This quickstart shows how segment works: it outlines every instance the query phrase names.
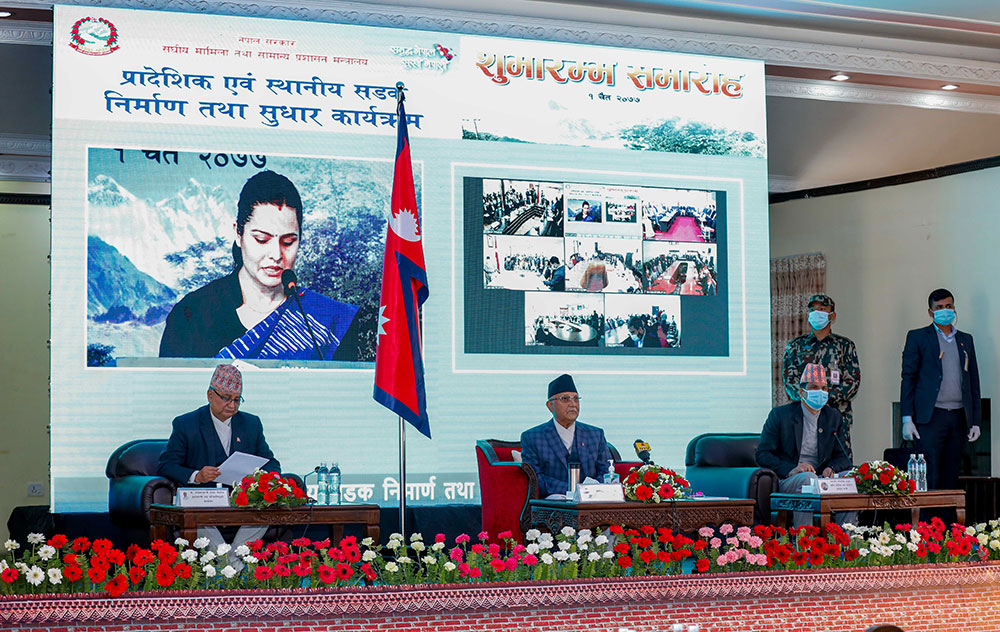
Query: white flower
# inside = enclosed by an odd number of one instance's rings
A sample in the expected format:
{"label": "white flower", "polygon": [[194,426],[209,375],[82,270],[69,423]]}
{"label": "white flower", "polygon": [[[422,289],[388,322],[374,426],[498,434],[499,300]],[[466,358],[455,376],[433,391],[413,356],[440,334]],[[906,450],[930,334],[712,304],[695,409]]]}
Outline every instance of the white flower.
{"label": "white flower", "polygon": [[190,545],[189,541],[183,538],[179,537],[174,540],[174,544],[177,546],[182,547],[186,547]]}
{"label": "white flower", "polygon": [[530,554],[536,555],[539,551],[539,545],[535,542],[530,542],[525,548],[526,552]]}
{"label": "white flower", "polygon": [[979,544],[984,546],[988,544],[989,538],[987,534],[984,533],[982,534],[977,535],[977,539],[979,543]]}
{"label": "white flower", "polygon": [[[970,526],[965,529],[966,536],[967,535],[974,535],[976,534],[976,530],[975,528]],[[29,537],[29,542],[30,540],[30,535]]]}
{"label": "white flower", "polygon": [[391,549],[389,550],[394,550],[400,547],[402,541],[395,539],[390,539],[386,545],[386,548]]}
{"label": "white flower", "polygon": [[581,555],[577,552],[572,552],[568,556],[570,561],[575,562],[579,561]]}
{"label": "white flower", "polygon": [[59,568],[50,568],[47,572],[48,578],[50,583],[54,585],[61,583],[63,576],[62,570]]}
{"label": "white flower", "polygon": [[540,536],[541,532],[537,529],[532,528],[528,530],[525,534],[526,540],[531,541],[535,541]]}
{"label": "white flower", "polygon": [[917,551],[919,547],[917,544],[911,542],[906,544],[907,549],[911,552],[915,552]]}
{"label": "white flower", "polygon": [[580,534],[576,541],[577,545],[583,547],[593,540],[592,539],[589,534],[585,536]]}
{"label": "white flower", "polygon": [[424,551],[426,547],[422,541],[417,540],[412,542],[411,547],[414,551],[419,552],[417,553]]}
{"label": "white flower", "polygon": [[202,567],[202,571],[203,571],[206,577],[214,577],[217,571],[213,564],[207,564]]}
{"label": "white flower", "polygon": [[247,555],[241,558],[245,564],[257,564],[260,559],[253,555]]}
{"label": "white flower", "polygon": [[558,548],[562,551],[566,551],[567,550],[572,546],[570,542],[562,541],[561,540],[558,544]]}
{"label": "white flower", "polygon": [[30,569],[26,563],[20,561],[16,561],[14,564],[15,568],[19,570],[22,574],[26,574]]}
{"label": "white flower", "polygon": [[444,542],[435,542],[430,548],[435,551],[439,551],[443,550],[446,546]]}
{"label": "white flower", "polygon": [[603,555],[604,558],[609,559],[613,558],[615,554],[614,551],[609,550],[604,552]]}
{"label": "white flower", "polygon": [[400,564],[408,564],[412,563],[413,560],[407,556],[402,556],[397,558],[397,562]]}
{"label": "white flower", "polygon": [[582,529],[577,532],[578,538],[585,538],[588,542],[591,538],[593,532],[589,529]]}
{"label": "white flower", "polygon": [[234,577],[238,572],[231,566],[227,564],[220,572],[225,578],[230,579]]}
{"label": "white flower", "polygon": [[859,557],[865,557],[869,554],[869,550],[866,548],[860,548],[859,551]]}
{"label": "white flower", "polygon": [[44,561],[50,560],[56,553],[56,549],[53,547],[48,545],[44,545],[38,549],[38,557]]}
{"label": "white flower", "polygon": [[1,572],[8,569],[10,567],[5,559],[0,559],[0,572]]}
{"label": "white flower", "polygon": [[33,544],[39,544],[45,542],[45,536],[40,533],[31,533],[27,535],[27,539],[28,543]]}
{"label": "white flower", "polygon": [[454,571],[457,567],[453,562],[449,561],[446,561],[444,565],[444,569],[447,571]]}
{"label": "white flower", "polygon": [[362,555],[362,561],[367,562],[374,560],[378,556],[375,552],[370,549],[366,549]]}
{"label": "white flower", "polygon": [[423,557],[421,561],[426,565],[435,565],[437,561],[435,557],[433,556],[428,555],[428,556]]}
{"label": "white flower", "polygon": [[897,533],[895,536],[895,540],[901,544],[905,544],[907,541],[906,537],[901,533]]}
{"label": "white flower", "polygon": [[578,549],[581,550],[588,550],[589,548],[589,544],[585,543],[581,543],[583,544],[578,544]]}
{"label": "white flower", "polygon": [[569,554],[563,550],[559,550],[554,553],[553,556],[555,559],[561,562],[564,562],[569,559]]}
{"label": "white flower", "polygon": [[391,533],[389,537],[390,540],[403,540],[404,538],[402,534],[398,533]]}
{"label": "white flower", "polygon": [[419,533],[412,533],[410,537],[410,541],[413,542],[421,541],[423,539],[421,534]]}
{"label": "white flower", "polygon": [[231,545],[227,543],[222,543],[218,545],[216,552],[219,556],[224,555],[229,553],[232,549]]}
{"label": "white flower", "polygon": [[31,566],[25,575],[26,575],[26,581],[33,586],[37,586],[41,584],[45,578],[45,573],[37,566]]}
{"label": "white flower", "polygon": [[543,553],[540,559],[543,563],[547,565],[551,565],[553,563],[554,559],[552,555],[548,553]]}
{"label": "white flower", "polygon": [[369,537],[367,537],[362,540],[362,544],[366,546],[371,546],[374,542],[373,538]]}
{"label": "white flower", "polygon": [[602,546],[608,543],[608,539],[606,535],[600,533],[594,540],[595,545]]}
{"label": "white flower", "polygon": [[184,561],[189,563],[194,562],[198,555],[196,550],[192,549],[186,549],[179,555]]}
{"label": "white flower", "polygon": [[989,548],[993,549],[994,550],[1000,550],[1000,540],[991,540],[989,543]]}
{"label": "white flower", "polygon": [[588,554],[587,559],[590,562],[594,562],[598,561],[601,557],[599,553],[595,551]]}
{"label": "white flower", "polygon": [[247,545],[243,544],[236,548],[234,552],[236,556],[242,557],[252,554],[250,549]]}
{"label": "white flower", "polygon": [[20,548],[20,544],[12,539],[8,539],[4,544],[6,551],[13,551]]}
{"label": "white flower", "polygon": [[911,541],[915,543],[919,543],[920,542],[922,538],[920,534],[920,533],[915,530],[911,530],[909,533]]}
{"label": "white flower", "polygon": [[207,547],[210,543],[209,539],[205,537],[199,537],[194,540],[193,546],[198,549],[203,549]]}
{"label": "white flower", "polygon": [[385,568],[388,572],[393,573],[397,572],[399,569],[398,565],[394,562],[389,561],[391,562],[386,563]]}
{"label": "white flower", "polygon": [[882,545],[888,544],[891,540],[891,536],[888,532],[884,531],[879,535],[877,540],[879,544],[884,544]]}
{"label": "white flower", "polygon": [[200,561],[201,563],[206,564],[214,560],[217,556],[212,550],[207,551],[201,556]]}
{"label": "white flower", "polygon": [[559,533],[566,537],[570,537],[575,536],[576,532],[574,528],[570,526],[564,526]]}

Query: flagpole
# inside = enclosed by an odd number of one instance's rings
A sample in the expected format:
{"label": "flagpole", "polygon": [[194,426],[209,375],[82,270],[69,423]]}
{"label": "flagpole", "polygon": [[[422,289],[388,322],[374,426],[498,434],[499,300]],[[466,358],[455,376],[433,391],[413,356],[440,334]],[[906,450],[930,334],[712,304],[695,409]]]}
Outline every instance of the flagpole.
{"label": "flagpole", "polygon": [[404,538],[404,543],[406,536],[405,525],[406,503],[406,470],[405,461],[406,451],[405,446],[406,438],[405,428],[406,422],[402,417],[398,415],[399,429],[399,508],[400,512],[399,521],[399,532]]}

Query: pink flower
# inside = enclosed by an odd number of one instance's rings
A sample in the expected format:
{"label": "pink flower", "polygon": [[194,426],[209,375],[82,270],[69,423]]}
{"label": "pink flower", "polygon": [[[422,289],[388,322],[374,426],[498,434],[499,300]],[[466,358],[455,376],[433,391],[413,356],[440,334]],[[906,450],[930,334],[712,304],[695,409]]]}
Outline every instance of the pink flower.
{"label": "pink flower", "polygon": [[718,566],[724,566],[727,564],[728,560],[727,556],[728,555],[725,554],[721,555],[717,558],[716,562]]}
{"label": "pink flower", "polygon": [[494,557],[498,556],[500,552],[500,548],[498,544],[493,543],[488,546],[489,554]]}
{"label": "pink flower", "polygon": [[710,544],[712,548],[717,549],[721,546],[722,542],[719,538],[715,537],[714,537],[710,539]]}
{"label": "pink flower", "polygon": [[735,548],[724,554],[728,562],[734,562],[740,560],[740,555]]}
{"label": "pink flower", "polygon": [[457,562],[461,561],[463,557],[463,553],[462,549],[456,546],[450,550],[449,554],[450,560]]}
{"label": "pink flower", "polygon": [[514,556],[507,558],[505,564],[506,570],[511,571],[515,570],[517,566],[518,562],[518,558]]}
{"label": "pink flower", "polygon": [[477,578],[481,576],[482,572],[479,568],[475,567],[470,567],[468,572],[469,577],[473,578]]}
{"label": "pink flower", "polygon": [[737,532],[737,536],[739,540],[745,542],[749,539],[751,535],[751,531],[749,527],[742,526],[738,528]]}
{"label": "pink flower", "polygon": [[505,563],[502,559],[495,558],[490,561],[490,565],[494,572],[500,572],[505,570]]}
{"label": "pink flower", "polygon": [[517,555],[518,555],[525,551],[525,546],[521,544],[515,544],[513,548],[512,549],[512,554]]}
{"label": "pink flower", "polygon": [[469,572],[470,568],[468,564],[464,562],[458,563],[458,569],[461,577],[466,576]]}
{"label": "pink flower", "polygon": [[714,528],[706,526],[699,529],[698,532],[699,536],[705,538],[711,538],[714,534]]}
{"label": "pink flower", "polygon": [[467,534],[460,534],[460,535],[456,537],[455,542],[456,540],[456,544],[461,544],[469,542],[471,539],[469,535]]}
{"label": "pink flower", "polygon": [[723,535],[728,535],[734,531],[734,527],[729,523],[725,523],[719,527],[719,532]]}
{"label": "pink flower", "polygon": [[533,566],[537,564],[537,560],[536,556],[532,554],[525,555],[522,561],[523,564],[529,566]]}
{"label": "pink flower", "polygon": [[768,561],[766,554],[758,554],[756,557],[756,565],[761,566],[766,566]]}
{"label": "pink flower", "polygon": [[512,532],[509,530],[505,530],[507,531],[500,532],[497,536],[498,539],[503,540],[512,538]]}
{"label": "pink flower", "polygon": [[437,533],[435,537],[435,542],[438,543],[442,543],[446,541],[446,535],[442,533]]}
{"label": "pink flower", "polygon": [[483,531],[478,534],[478,539],[481,541],[485,541],[489,539],[489,535],[487,531]]}
{"label": "pink flower", "polygon": [[726,539],[726,543],[731,546],[737,546],[739,543],[739,539],[735,537],[729,537]]}
{"label": "pink flower", "polygon": [[484,547],[480,544],[476,544],[471,547],[472,552],[478,554],[482,554],[484,550]]}
{"label": "pink flower", "polygon": [[763,540],[759,537],[754,535],[749,538],[747,542],[749,546],[754,548],[759,547],[763,544]]}

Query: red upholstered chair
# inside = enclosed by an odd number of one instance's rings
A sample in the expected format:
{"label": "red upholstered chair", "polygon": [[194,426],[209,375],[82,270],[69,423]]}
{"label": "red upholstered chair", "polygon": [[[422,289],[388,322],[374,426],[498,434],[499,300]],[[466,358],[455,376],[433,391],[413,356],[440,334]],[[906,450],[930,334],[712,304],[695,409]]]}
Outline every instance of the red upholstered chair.
{"label": "red upholstered chair", "polygon": [[[506,441],[491,439],[476,441],[476,450],[480,483],[482,527],[494,540],[498,533],[509,530],[517,541],[522,541],[524,533],[530,528],[530,517],[529,500],[539,498],[539,488],[534,470],[527,464],[515,462],[511,454],[512,449],[520,451],[520,441]],[[615,462],[615,470],[623,479],[631,468],[642,464],[638,462],[622,462],[618,450],[609,443],[608,447]]]}

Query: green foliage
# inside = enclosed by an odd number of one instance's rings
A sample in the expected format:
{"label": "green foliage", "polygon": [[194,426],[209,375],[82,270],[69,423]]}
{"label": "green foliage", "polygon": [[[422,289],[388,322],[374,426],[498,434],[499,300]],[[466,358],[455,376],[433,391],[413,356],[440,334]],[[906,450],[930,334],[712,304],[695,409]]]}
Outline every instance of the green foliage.
{"label": "green foliage", "polygon": [[180,288],[182,292],[189,292],[199,288],[233,271],[234,263],[231,250],[232,244],[227,242],[225,238],[219,237],[213,240],[198,242],[181,251],[165,255],[164,259],[172,265],[186,271],[180,281]]}
{"label": "green foliage", "polygon": [[672,117],[655,125],[639,124],[622,130],[620,135],[629,149],[645,151],[656,151],[710,155],[724,155],[758,157],[764,157],[764,141],[751,132],[741,132],[694,121],[690,121],[682,124],[679,117]]}
{"label": "green foliage", "polygon": [[113,354],[115,347],[111,345],[107,345],[98,343],[92,343],[87,345],[87,367],[115,366],[115,358]]}
{"label": "green foliage", "polygon": [[497,141],[504,142],[525,143],[529,141],[507,136],[500,136],[486,132],[475,132],[463,128],[462,139],[467,140]]}

